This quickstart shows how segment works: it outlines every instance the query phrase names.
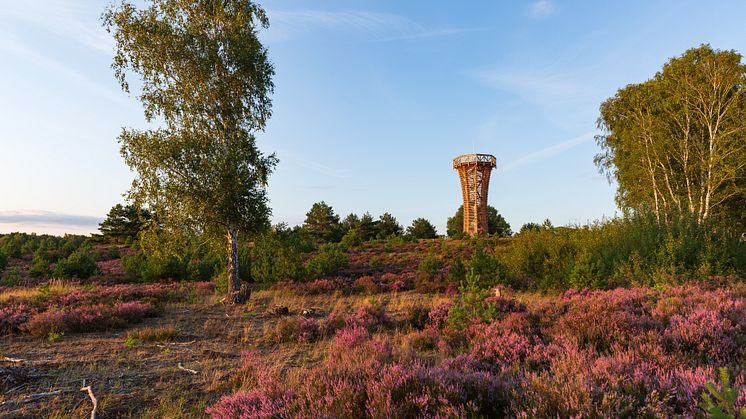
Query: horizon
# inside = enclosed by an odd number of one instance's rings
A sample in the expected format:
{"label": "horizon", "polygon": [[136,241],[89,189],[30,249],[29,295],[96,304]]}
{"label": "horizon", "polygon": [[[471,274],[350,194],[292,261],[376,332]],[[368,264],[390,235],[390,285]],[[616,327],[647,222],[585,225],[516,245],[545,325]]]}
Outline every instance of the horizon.
{"label": "horizon", "polygon": [[[616,216],[615,189],[593,164],[598,106],[620,88],[652,78],[667,60],[703,43],[722,50],[746,51],[746,30],[738,19],[746,10],[743,2],[721,2],[716,5],[674,1],[609,4],[540,0],[503,4],[481,1],[462,9],[445,4],[413,3],[260,1],[268,13],[271,27],[260,35],[276,68],[273,113],[264,132],[257,133],[258,145],[265,154],[276,153],[280,161],[268,184],[273,223],[301,224],[313,202],[326,201],[342,219],[348,213],[380,215],[388,211],[406,228],[414,218],[425,217],[444,235],[446,221],[462,203],[458,176],[451,166],[452,157],[475,152],[496,155],[498,164],[491,178],[489,200],[516,232],[523,224],[548,219],[555,225],[581,224]],[[0,50],[8,57],[0,67],[1,108],[4,116],[0,131],[0,233],[94,234],[110,208],[120,202],[133,177],[120,155],[116,137],[122,127],[147,128],[139,101],[121,91],[112,71],[113,43],[98,21],[106,1],[58,0],[42,4],[0,4]]]}

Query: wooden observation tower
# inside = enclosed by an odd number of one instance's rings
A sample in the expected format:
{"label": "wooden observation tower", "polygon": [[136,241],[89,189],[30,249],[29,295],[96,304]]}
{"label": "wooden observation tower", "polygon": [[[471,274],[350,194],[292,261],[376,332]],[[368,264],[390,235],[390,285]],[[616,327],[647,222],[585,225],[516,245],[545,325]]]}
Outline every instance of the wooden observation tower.
{"label": "wooden observation tower", "polygon": [[458,171],[460,179],[463,198],[463,232],[470,236],[486,236],[488,232],[487,209],[487,202],[489,182],[492,169],[496,167],[496,157],[488,154],[464,154],[453,159],[453,168]]}

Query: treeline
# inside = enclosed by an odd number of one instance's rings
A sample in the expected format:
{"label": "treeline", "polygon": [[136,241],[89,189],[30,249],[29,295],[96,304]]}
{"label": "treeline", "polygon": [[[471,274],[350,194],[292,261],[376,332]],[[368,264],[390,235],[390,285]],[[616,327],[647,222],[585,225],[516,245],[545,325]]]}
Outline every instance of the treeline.
{"label": "treeline", "polygon": [[117,250],[112,253],[91,250],[96,240],[90,237],[79,235],[66,235],[62,237],[49,235],[42,235],[21,233],[0,234],[0,285],[18,285],[24,274],[18,266],[8,267],[10,259],[14,258],[31,257],[27,275],[33,278],[45,278],[49,277],[68,278],[87,278],[99,272],[95,261],[120,257]]}

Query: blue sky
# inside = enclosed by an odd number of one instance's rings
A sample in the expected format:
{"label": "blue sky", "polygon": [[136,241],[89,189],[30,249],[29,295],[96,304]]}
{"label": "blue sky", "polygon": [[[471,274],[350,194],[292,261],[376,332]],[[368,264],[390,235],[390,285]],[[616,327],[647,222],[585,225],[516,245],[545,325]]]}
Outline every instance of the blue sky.
{"label": "blue sky", "polygon": [[[652,77],[667,59],[704,42],[716,48],[746,51],[746,1],[483,1],[461,2],[411,1],[284,1],[264,1],[272,27],[261,35],[276,69],[273,115],[265,132],[257,134],[264,152],[276,152],[281,162],[270,180],[269,191],[274,221],[300,224],[313,203],[324,199],[342,216],[351,212],[392,213],[405,226],[418,216],[430,219],[443,234],[446,220],[461,203],[458,179],[450,164],[454,156],[475,151],[497,155],[498,167],[492,177],[489,200],[517,231],[523,223],[548,218],[556,225],[586,222],[615,215],[614,190],[591,162],[598,151],[593,139],[599,104],[621,87]],[[107,2],[88,0],[0,2],[0,231],[92,232],[111,206],[120,202],[133,177],[120,156],[116,138],[122,126],[146,127],[139,102],[120,91],[111,69],[112,41],[100,27],[99,17]]]}

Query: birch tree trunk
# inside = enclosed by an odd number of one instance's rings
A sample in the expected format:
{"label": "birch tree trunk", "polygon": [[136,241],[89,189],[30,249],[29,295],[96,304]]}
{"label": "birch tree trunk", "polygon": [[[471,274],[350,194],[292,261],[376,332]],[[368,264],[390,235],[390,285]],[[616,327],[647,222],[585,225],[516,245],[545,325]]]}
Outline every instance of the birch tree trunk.
{"label": "birch tree trunk", "polygon": [[242,288],[242,286],[239,275],[238,244],[238,230],[235,224],[231,223],[228,227],[227,235],[228,257],[227,273],[228,291],[233,303],[238,304],[244,303],[248,298],[248,293],[246,288]]}

